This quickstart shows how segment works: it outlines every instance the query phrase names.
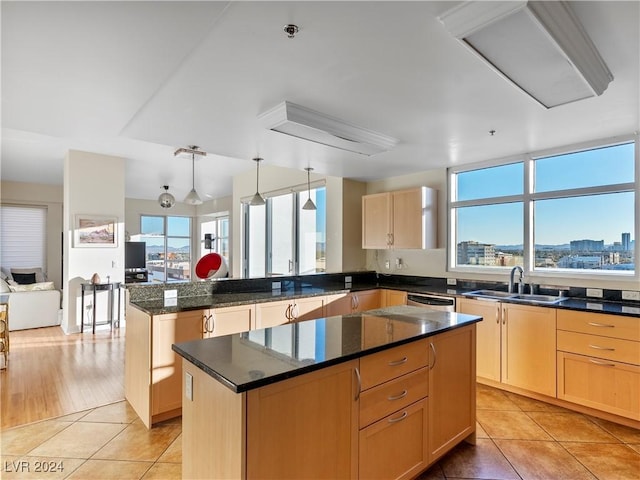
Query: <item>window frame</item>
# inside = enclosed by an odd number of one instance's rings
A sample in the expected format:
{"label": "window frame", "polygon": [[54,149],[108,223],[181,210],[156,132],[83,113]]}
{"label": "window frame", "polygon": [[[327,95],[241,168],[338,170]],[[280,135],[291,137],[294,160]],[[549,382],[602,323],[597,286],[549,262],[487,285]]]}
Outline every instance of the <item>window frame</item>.
{"label": "window frame", "polygon": [[[634,135],[614,137],[537,151],[529,153],[449,168],[447,170],[447,183],[449,190],[447,198],[447,272],[456,273],[472,273],[494,275],[503,275],[509,271],[511,267],[505,266],[475,266],[457,265],[456,210],[463,207],[518,202],[523,202],[523,269],[526,276],[554,279],[560,278],[605,280],[634,281],[640,280],[640,250],[637,246],[640,228],[640,135]],[[534,233],[535,218],[534,205],[535,201],[578,197],[623,192],[633,192],[635,196],[634,201],[634,271],[616,270],[596,270],[561,268],[549,269],[535,268],[535,256]],[[634,143],[634,182],[538,192],[534,191],[534,166],[537,159],[618,145],[627,143]],[[456,175],[463,172],[499,166],[519,162],[524,164],[523,187],[523,194],[461,201],[455,200],[457,194]]]}

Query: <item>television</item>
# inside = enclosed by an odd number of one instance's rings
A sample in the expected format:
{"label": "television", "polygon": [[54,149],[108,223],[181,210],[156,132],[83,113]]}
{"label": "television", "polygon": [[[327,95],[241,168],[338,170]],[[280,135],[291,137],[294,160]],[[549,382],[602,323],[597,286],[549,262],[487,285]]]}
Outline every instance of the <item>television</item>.
{"label": "television", "polygon": [[129,270],[136,269],[146,269],[146,242],[139,242],[127,241],[125,244],[125,269]]}

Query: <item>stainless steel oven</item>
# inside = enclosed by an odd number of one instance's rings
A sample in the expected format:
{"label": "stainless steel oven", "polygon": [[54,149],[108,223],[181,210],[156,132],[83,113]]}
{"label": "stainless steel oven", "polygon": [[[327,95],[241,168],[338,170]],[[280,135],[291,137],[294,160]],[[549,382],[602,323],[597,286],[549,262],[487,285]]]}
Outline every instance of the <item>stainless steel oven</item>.
{"label": "stainless steel oven", "polygon": [[407,297],[407,305],[419,306],[436,310],[454,312],[456,304],[455,297],[443,296],[429,294],[413,293],[409,293]]}

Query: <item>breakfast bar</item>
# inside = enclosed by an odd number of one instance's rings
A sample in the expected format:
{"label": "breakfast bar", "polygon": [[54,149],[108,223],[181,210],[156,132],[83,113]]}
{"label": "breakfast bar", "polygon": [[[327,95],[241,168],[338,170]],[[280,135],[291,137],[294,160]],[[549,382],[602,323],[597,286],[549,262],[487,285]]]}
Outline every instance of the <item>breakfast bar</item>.
{"label": "breakfast bar", "polygon": [[183,358],[183,478],[372,478],[413,478],[462,441],[475,442],[475,325],[482,317],[408,306],[395,306],[353,314],[297,322],[231,335],[173,344],[173,350]]}

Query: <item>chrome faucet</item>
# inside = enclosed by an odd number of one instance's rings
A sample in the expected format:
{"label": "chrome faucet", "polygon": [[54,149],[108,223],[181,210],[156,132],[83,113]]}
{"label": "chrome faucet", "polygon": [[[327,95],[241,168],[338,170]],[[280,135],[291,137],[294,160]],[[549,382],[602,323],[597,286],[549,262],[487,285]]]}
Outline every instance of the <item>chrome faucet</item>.
{"label": "chrome faucet", "polygon": [[514,276],[516,271],[520,272],[519,273],[518,293],[523,295],[524,291],[524,273],[522,267],[518,266],[512,268],[510,274],[509,285],[508,289],[509,293],[516,293],[514,290]]}

